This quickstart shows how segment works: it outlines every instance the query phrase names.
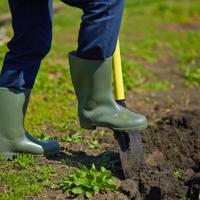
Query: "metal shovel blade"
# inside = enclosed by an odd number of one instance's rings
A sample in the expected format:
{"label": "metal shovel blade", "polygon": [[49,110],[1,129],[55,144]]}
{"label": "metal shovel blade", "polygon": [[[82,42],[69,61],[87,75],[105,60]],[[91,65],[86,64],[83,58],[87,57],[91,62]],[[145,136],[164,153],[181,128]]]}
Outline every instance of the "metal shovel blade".
{"label": "metal shovel blade", "polygon": [[115,137],[118,143],[121,163],[123,170],[125,178],[129,178],[133,177],[136,173],[138,171],[139,171],[144,163],[144,152],[142,143],[141,138],[141,133],[138,131],[134,130],[132,131],[127,131],[129,132],[123,131],[114,131]]}

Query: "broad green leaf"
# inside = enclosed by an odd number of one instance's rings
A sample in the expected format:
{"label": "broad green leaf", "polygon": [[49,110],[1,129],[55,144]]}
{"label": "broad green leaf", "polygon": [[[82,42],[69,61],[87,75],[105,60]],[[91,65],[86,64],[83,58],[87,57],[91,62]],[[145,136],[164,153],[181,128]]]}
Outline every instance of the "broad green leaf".
{"label": "broad green leaf", "polygon": [[94,186],[93,188],[95,192],[95,193],[99,193],[99,186],[95,185],[97,186]]}
{"label": "broad green leaf", "polygon": [[86,193],[86,197],[89,198],[91,198],[93,194],[92,192],[87,191]]}
{"label": "broad green leaf", "polygon": [[83,189],[80,187],[75,187],[72,189],[72,193],[77,194],[82,194],[83,193]]}

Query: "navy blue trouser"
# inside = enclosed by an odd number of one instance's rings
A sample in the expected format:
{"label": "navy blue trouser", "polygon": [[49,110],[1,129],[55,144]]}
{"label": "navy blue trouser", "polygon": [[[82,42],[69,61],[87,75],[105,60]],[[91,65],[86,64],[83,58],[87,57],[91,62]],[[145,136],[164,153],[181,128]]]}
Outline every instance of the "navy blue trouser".
{"label": "navy blue trouser", "polygon": [[[9,0],[9,3],[12,16],[12,23],[14,32],[14,36],[8,44],[9,51],[7,53],[5,57],[0,77],[0,87],[5,87],[19,89],[30,89],[33,87],[39,68],[41,61],[49,51],[51,47],[52,35],[52,0]],[[64,0],[62,1],[71,6],[77,7],[83,10],[83,14],[79,32],[77,55],[79,57],[92,60],[97,59],[105,59],[111,56],[114,52],[119,32],[124,6],[124,0]]]}

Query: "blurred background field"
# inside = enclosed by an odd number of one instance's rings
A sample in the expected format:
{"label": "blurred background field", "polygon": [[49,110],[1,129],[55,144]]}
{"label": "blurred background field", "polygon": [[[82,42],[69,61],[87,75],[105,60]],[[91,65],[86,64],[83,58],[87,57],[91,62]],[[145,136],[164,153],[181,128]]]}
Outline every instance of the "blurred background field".
{"label": "blurred background field", "polygon": [[[200,0],[126,0],[124,16],[120,35],[124,80],[127,98],[129,99],[128,106],[134,109],[134,95],[139,95],[141,99],[143,95],[153,95],[160,94],[167,91],[176,91],[191,88],[199,88],[200,80]],[[33,90],[29,109],[26,120],[26,126],[29,131],[39,138],[52,138],[56,137],[61,140],[65,135],[69,135],[77,132],[81,133],[85,131],[79,128],[76,107],[77,104],[69,74],[69,70],[67,58],[67,52],[76,49],[77,45],[78,30],[82,13],[79,9],[66,6],[58,1],[54,1],[56,5],[64,5],[59,11],[55,13],[53,22],[54,26],[54,34],[51,52],[43,61]],[[13,180],[6,180],[5,175],[6,170],[13,168],[12,164],[7,165],[1,164],[2,171],[0,173],[0,191],[3,184],[7,185],[6,193],[0,195],[0,199],[15,199],[14,195],[19,199],[25,196],[40,194],[43,189],[28,189],[26,184],[22,185],[24,192],[20,189],[18,183],[13,187]],[[12,35],[12,31],[10,22],[0,26],[0,66],[2,66],[4,56],[7,50],[6,43]],[[0,1],[0,18],[9,12],[7,1]],[[155,120],[153,114],[149,120],[153,124]],[[138,105],[138,111],[142,111]],[[85,148],[88,148],[88,144],[85,144]],[[32,184],[37,184],[37,181]]]}

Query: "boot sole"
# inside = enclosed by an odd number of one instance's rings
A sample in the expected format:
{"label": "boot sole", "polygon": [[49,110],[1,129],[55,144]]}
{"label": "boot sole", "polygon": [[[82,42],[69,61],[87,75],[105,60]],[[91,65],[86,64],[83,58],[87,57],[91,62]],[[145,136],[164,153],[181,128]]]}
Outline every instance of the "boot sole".
{"label": "boot sole", "polygon": [[117,128],[109,127],[105,125],[87,124],[89,123],[80,123],[81,128],[83,128],[89,130],[94,130],[98,127],[107,128],[111,129],[115,131],[115,130],[118,131],[129,131],[134,130],[141,131],[147,128],[148,127],[148,123],[143,124],[139,126],[136,126],[128,128]]}
{"label": "boot sole", "polygon": [[5,160],[13,160],[16,156],[24,153],[25,154],[33,155],[35,157],[40,157],[45,156],[43,157],[48,156],[46,157],[50,156],[53,156],[59,153],[60,152],[60,148],[57,149],[48,153],[39,154],[35,154],[27,152],[16,152],[12,150],[12,146],[6,141],[2,138],[0,136],[0,159]]}

